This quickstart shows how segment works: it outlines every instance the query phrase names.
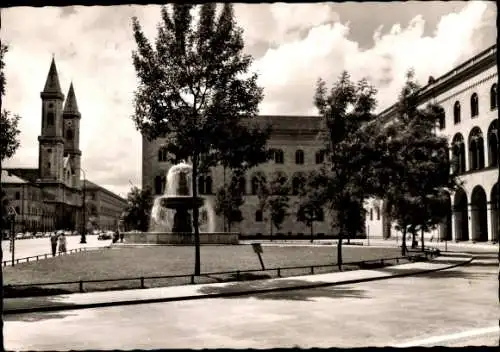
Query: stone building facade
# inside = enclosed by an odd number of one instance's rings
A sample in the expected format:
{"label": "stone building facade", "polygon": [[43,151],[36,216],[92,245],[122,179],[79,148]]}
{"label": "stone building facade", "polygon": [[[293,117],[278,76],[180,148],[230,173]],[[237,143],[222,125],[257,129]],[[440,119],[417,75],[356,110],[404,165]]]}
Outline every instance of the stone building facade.
{"label": "stone building facade", "polygon": [[[498,156],[498,72],[496,59],[497,49],[494,45],[436,79],[431,77],[427,85],[420,92],[421,108],[430,102],[437,103],[445,110],[436,127],[436,133],[447,138],[450,143],[450,157],[459,160],[458,173],[463,183],[462,187],[450,195],[448,205],[450,211],[448,216],[438,230],[428,233],[427,237],[441,240],[470,241],[478,242],[491,241],[497,242],[499,234],[498,217],[498,179],[499,175]],[[368,215],[366,221],[367,231],[370,236],[387,238],[399,235],[384,212],[382,201],[373,199],[367,202]],[[390,107],[380,115],[390,119],[394,111],[394,107]]]}
{"label": "stone building facade", "polygon": [[[20,231],[40,231],[60,229],[76,230],[81,231],[83,226],[83,191],[81,179],[82,169],[81,170],[80,129],[81,115],[79,111],[73,84],[70,84],[66,100],[61,90],[58,74],[54,58],[52,60],[44,88],[40,95],[42,102],[41,134],[38,138],[39,146],[38,168],[5,168],[6,175],[2,174],[2,185],[11,203],[17,211],[16,228]],[[126,201],[122,198],[122,211],[126,205]]]}
{"label": "stone building facade", "polygon": [[86,217],[91,223],[93,228],[103,230],[111,230],[113,231],[117,229],[120,217],[127,205],[127,201],[121,197],[98,185],[85,179],[86,210],[87,209]]}

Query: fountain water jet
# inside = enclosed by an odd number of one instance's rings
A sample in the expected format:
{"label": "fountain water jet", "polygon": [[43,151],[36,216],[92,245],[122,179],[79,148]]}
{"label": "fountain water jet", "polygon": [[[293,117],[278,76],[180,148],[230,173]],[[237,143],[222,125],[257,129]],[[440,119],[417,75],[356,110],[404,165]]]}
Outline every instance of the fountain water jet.
{"label": "fountain water jet", "polygon": [[141,233],[129,232],[125,234],[126,242],[131,243],[181,244],[194,244],[194,238],[192,224],[192,211],[195,206],[199,209],[199,221],[200,243],[205,244],[238,244],[238,237],[237,233],[215,233],[215,214],[213,206],[209,199],[201,197],[193,198],[192,185],[192,165],[183,162],[173,166],[168,170],[165,190],[164,194],[155,198],[151,213],[149,232]]}

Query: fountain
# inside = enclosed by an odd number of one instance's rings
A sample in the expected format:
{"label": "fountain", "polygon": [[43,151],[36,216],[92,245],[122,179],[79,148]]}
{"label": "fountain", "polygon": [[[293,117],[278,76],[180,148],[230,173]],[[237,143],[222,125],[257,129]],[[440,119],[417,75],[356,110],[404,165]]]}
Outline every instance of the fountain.
{"label": "fountain", "polygon": [[159,244],[194,244],[194,236],[192,226],[192,211],[194,207],[199,208],[199,228],[201,244],[238,244],[238,233],[225,233],[215,232],[215,213],[210,200],[202,197],[193,198],[192,189],[192,165],[183,162],[171,167],[167,173],[165,193],[155,199],[152,207],[150,224],[148,232],[128,232],[124,235],[126,243]]}

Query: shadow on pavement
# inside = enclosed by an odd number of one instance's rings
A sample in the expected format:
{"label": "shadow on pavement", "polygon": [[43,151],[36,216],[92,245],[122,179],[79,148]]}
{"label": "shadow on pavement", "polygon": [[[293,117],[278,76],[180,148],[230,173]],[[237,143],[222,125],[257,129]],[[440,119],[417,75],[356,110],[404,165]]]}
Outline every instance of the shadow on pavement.
{"label": "shadow on pavement", "polygon": [[[304,288],[298,289],[294,287],[302,287],[312,285],[328,285],[332,283],[324,282],[311,282],[304,280],[289,279],[291,280],[242,282],[233,283],[220,287],[201,287],[198,291],[204,294],[235,294],[244,291],[254,291],[244,295],[259,299],[282,300],[292,300],[309,301],[313,298],[325,297],[326,298],[345,298],[349,297],[356,298],[368,298],[363,290],[355,289],[344,287],[337,287],[333,286]],[[278,291],[270,292],[258,292],[264,290],[270,290],[275,289]],[[238,298],[238,296],[230,296],[229,298]]]}
{"label": "shadow on pavement", "polygon": [[38,287],[34,286],[21,288],[17,287],[13,287],[7,284],[4,288],[4,298],[10,298],[33,297],[46,296],[66,294],[72,293],[72,291],[63,289],[53,288],[48,288]]}
{"label": "shadow on pavement", "polygon": [[415,274],[415,277],[423,277],[433,279],[453,278],[476,279],[486,278],[492,275],[491,274],[485,273],[478,273],[468,272],[463,270],[451,269],[447,269],[438,271],[430,272],[418,273],[413,269],[391,268],[384,268],[379,271],[388,272],[394,274]]}
{"label": "shadow on pavement", "polygon": [[55,319],[63,319],[67,317],[77,315],[75,314],[69,314],[66,312],[60,311],[62,312],[50,312],[28,313],[22,314],[4,315],[3,320],[6,321],[14,321],[31,322],[35,322],[44,320]]}

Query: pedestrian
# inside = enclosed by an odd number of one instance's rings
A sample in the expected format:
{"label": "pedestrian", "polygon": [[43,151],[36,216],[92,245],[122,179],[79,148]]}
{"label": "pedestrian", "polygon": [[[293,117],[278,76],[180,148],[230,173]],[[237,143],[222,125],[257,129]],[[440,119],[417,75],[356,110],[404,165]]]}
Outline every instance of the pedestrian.
{"label": "pedestrian", "polygon": [[50,236],[51,247],[52,251],[52,255],[55,256],[56,254],[58,239],[58,235],[54,232],[52,232]]}
{"label": "pedestrian", "polygon": [[59,253],[66,253],[66,237],[64,233],[62,233],[59,238]]}
{"label": "pedestrian", "polygon": [[117,231],[119,232],[120,242],[123,243],[124,235],[123,231]]}

